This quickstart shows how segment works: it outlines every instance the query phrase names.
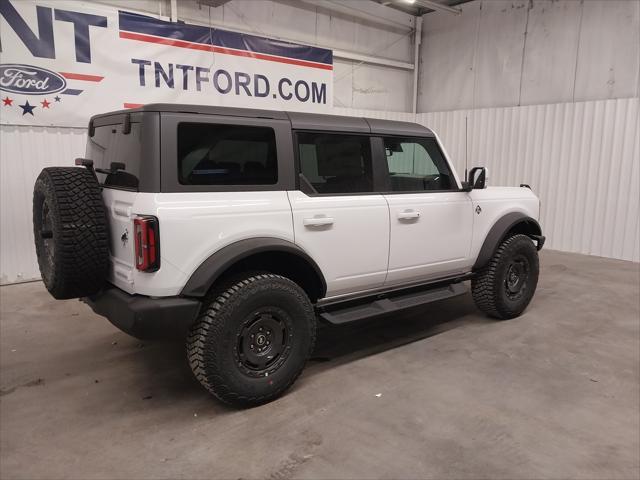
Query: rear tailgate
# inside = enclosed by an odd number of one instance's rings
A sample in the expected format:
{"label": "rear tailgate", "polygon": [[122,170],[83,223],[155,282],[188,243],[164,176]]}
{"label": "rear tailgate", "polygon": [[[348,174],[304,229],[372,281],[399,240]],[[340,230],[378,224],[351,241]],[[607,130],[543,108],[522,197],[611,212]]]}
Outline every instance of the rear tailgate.
{"label": "rear tailgate", "polygon": [[[109,276],[109,281],[129,293],[134,293],[135,273],[135,245],[133,232],[134,204],[139,195],[138,191],[148,185],[150,179],[154,180],[159,166],[159,158],[154,158],[155,137],[146,135],[148,145],[143,145],[143,128],[153,129],[158,114],[148,114],[144,123],[142,113],[116,113],[97,116],[91,120],[89,137],[85,156],[92,161],[99,181],[104,186],[102,194],[107,211],[110,240],[110,256],[112,264]],[[145,178],[140,177],[144,170]]]}
{"label": "rear tailgate", "polygon": [[109,281],[129,293],[134,293],[135,245],[133,234],[133,221],[134,217],[133,208],[137,193],[133,192],[108,188],[103,188],[103,198],[107,210],[110,236],[110,254],[112,265]]}

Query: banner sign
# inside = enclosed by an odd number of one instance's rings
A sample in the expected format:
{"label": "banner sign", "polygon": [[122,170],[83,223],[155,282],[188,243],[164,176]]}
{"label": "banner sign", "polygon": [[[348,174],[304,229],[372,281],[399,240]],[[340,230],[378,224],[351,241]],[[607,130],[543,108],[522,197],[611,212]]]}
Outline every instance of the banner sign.
{"label": "banner sign", "polygon": [[86,126],[91,115],[154,103],[176,103],[246,107],[260,109],[311,111],[328,111],[332,105],[333,56],[330,50],[181,22],[174,23],[154,17],[78,1],[0,0],[0,122],[4,124],[71,126]]}

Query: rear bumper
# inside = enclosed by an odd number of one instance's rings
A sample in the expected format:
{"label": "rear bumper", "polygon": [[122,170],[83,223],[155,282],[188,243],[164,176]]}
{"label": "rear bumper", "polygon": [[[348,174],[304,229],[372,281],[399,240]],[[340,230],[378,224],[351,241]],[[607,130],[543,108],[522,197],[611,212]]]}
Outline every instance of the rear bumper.
{"label": "rear bumper", "polygon": [[126,333],[140,339],[160,339],[183,338],[196,319],[200,309],[201,303],[195,299],[180,297],[164,297],[154,298],[138,295],[131,295],[117,288],[113,287],[103,291],[96,295],[80,299],[89,305],[95,313],[105,317],[114,325]]}

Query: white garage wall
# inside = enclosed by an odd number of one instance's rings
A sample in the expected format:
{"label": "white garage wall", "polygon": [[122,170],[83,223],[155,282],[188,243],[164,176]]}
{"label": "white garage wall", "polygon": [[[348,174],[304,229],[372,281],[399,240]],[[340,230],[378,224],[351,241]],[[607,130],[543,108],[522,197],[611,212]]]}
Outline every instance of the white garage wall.
{"label": "white garage wall", "polygon": [[[33,186],[38,175],[43,168],[50,166],[72,166],[75,158],[84,156],[86,143],[86,128],[39,127],[0,125],[0,196],[0,284],[8,284],[40,278],[35,253],[32,222],[32,198]],[[411,113],[361,110],[341,108],[336,108],[335,113],[339,115],[365,116],[377,118],[405,121],[414,121],[415,115]]]}
{"label": "white garage wall", "polygon": [[86,140],[86,129],[76,128],[15,126],[0,125],[0,284],[12,283],[39,278],[34,246],[31,208],[33,187],[35,180],[42,169],[49,166],[73,165],[75,157],[84,157]]}
{"label": "white garage wall", "polygon": [[[470,166],[485,166],[489,168],[489,184],[494,185],[517,185],[528,182],[542,200],[542,226],[548,238],[547,248],[635,261],[640,261],[640,160],[640,105],[637,99],[628,99],[504,108],[465,110],[420,114],[335,108],[336,114],[419,122],[435,130],[441,138],[458,172],[464,172],[465,146],[465,116],[468,124],[467,154]],[[41,169],[47,166],[73,164],[73,159],[84,155],[86,130],[67,128],[0,126],[0,283],[4,284],[39,278],[33,243],[31,212],[31,194],[34,182]]]}
{"label": "white garage wall", "polygon": [[420,64],[419,112],[498,107],[621,98],[638,97],[640,88],[640,0],[533,0],[477,0],[461,5],[464,14],[457,16],[442,12],[434,12],[424,16]]}
{"label": "white garage wall", "polygon": [[[401,119],[414,118],[412,114],[403,113],[412,109],[412,70],[388,66],[392,62],[413,63],[413,41],[412,30],[415,20],[412,16],[369,2],[364,9],[358,0],[341,1],[341,12],[333,11],[331,1],[324,6],[297,0],[234,0],[217,8],[201,5],[197,0],[178,0],[178,19],[187,22],[214,26],[340,50],[351,54],[377,57],[378,64],[374,64],[340,58],[334,59],[334,103],[344,115],[351,109],[371,109],[391,111],[390,113],[372,114]],[[27,127],[1,125],[0,132],[0,284],[39,278],[39,274],[35,257],[31,221],[31,198],[34,181],[43,167],[55,165],[71,165],[74,158],[84,156],[86,129]],[[165,17],[170,16],[170,0],[101,0],[93,2]]]}
{"label": "white garage wall", "polygon": [[[190,23],[210,26],[324,47],[359,55],[376,57],[380,63],[372,64],[341,58],[334,58],[334,103],[335,107],[399,111],[412,111],[412,90],[413,70],[388,66],[393,62],[413,65],[413,28],[416,20],[413,16],[368,1],[356,0],[342,0],[338,2],[301,0],[233,0],[218,7],[210,7],[195,0],[178,0],[178,19]],[[98,3],[165,16],[170,14],[169,0],[93,0]]]}
{"label": "white garage wall", "polygon": [[491,185],[531,184],[542,201],[542,225],[548,237],[548,248],[639,261],[640,163],[638,106],[640,90],[640,0],[478,0],[461,5],[464,14],[457,16],[438,11],[424,16],[420,62],[419,111],[418,119],[441,135],[460,172],[464,170],[465,136],[465,116],[468,120],[468,165],[489,166]]}
{"label": "white garage wall", "polygon": [[[494,0],[464,4],[465,14],[458,16],[435,12],[425,16],[420,102],[422,111],[442,111],[414,116],[411,111],[411,71],[344,60],[335,60],[335,113],[419,122],[433,128],[442,138],[459,172],[464,170],[464,117],[468,117],[468,164],[489,166],[491,184],[516,185],[529,182],[542,199],[542,222],[550,248],[639,261],[640,147],[638,92],[638,8],[638,1],[510,1]],[[0,284],[38,278],[31,224],[31,194],[36,175],[47,165],[71,165],[74,158],[85,154],[85,129],[0,126]],[[289,39],[407,62],[412,62],[411,37],[394,28],[340,15],[298,1],[232,1],[230,5],[211,9],[192,0],[178,2],[181,20],[207,22],[228,28],[261,33],[255,28]],[[169,0],[107,0],[100,2],[165,16],[169,14]],[[539,105],[517,107],[518,103]]]}
{"label": "white garage wall", "polygon": [[[542,200],[541,223],[547,239],[547,248],[635,261],[640,261],[640,108],[638,98],[514,107],[466,110],[419,114],[417,121],[435,130],[440,136],[458,172],[464,172],[466,142],[469,167],[486,166],[489,171],[489,184],[511,186],[528,183]],[[465,142],[465,117],[469,141]]]}

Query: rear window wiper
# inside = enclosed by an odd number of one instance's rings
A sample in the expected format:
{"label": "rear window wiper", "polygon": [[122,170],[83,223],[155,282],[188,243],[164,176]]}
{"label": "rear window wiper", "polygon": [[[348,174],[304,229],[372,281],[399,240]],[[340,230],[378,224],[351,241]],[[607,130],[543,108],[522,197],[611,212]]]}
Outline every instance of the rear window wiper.
{"label": "rear window wiper", "polygon": [[127,166],[122,162],[111,162],[110,169],[94,168],[94,164],[93,160],[84,158],[75,158],[75,166],[83,166],[90,170],[90,171],[105,174],[113,174],[120,170],[125,171]]}
{"label": "rear window wiper", "polygon": [[124,163],[120,162],[111,162],[110,167],[110,169],[95,168],[94,170],[99,173],[108,174],[114,174],[118,172],[119,171],[124,171],[126,170],[126,166]]}
{"label": "rear window wiper", "polygon": [[79,166],[83,166],[87,168],[93,175],[96,180],[100,185],[104,185],[104,183],[99,181],[97,177],[96,173],[99,173],[108,175],[112,175],[116,174],[120,171],[126,171],[126,165],[122,162],[111,162],[109,169],[98,168],[94,168],[94,164],[93,160],[84,158],[75,158],[75,165]]}

